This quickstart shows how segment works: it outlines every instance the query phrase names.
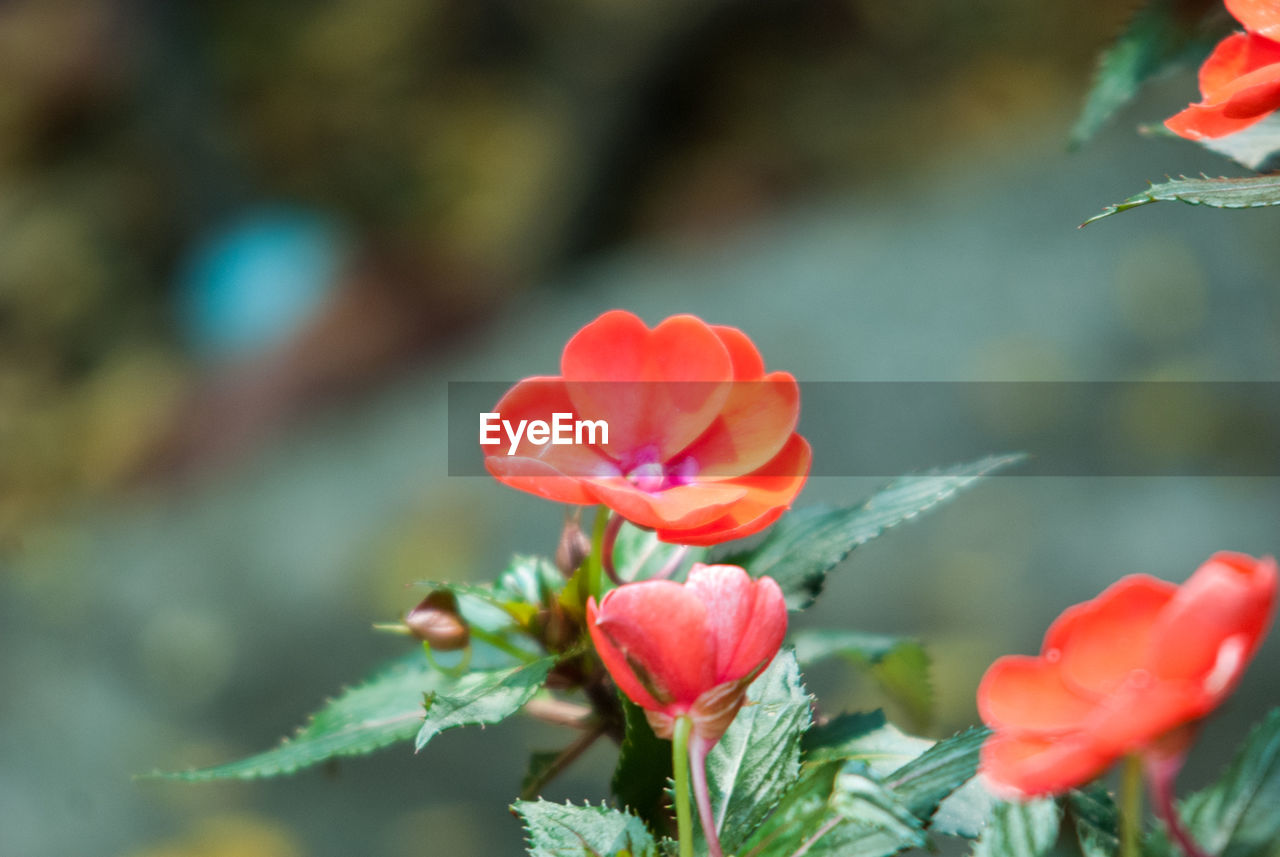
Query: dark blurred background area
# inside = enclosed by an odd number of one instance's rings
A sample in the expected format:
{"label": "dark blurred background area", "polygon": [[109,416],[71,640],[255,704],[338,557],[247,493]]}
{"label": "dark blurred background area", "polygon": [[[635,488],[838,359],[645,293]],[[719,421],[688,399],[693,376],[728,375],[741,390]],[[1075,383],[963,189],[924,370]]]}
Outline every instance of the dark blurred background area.
{"label": "dark blurred background area", "polygon": [[[417,757],[404,747],[277,782],[202,786],[131,781],[135,773],[213,763],[268,747],[326,699],[405,647],[369,629],[417,602],[416,579],[488,579],[512,552],[553,552],[563,509],[479,478],[446,477],[445,382],[510,380],[554,371],[565,338],[608,307],[630,308],[651,323],[686,310],[748,331],[771,365],[807,380],[1280,380],[1280,216],[1160,205],[1076,232],[1076,223],[1166,173],[1232,172],[1232,165],[1183,141],[1139,137],[1134,126],[1162,119],[1194,97],[1193,73],[1162,79],[1084,151],[1068,155],[1064,142],[1099,51],[1128,17],[1126,4],[963,0],[657,0],[217,2],[13,0],[0,4],[0,731],[0,856],[218,857],[520,853],[521,832],[505,808],[518,789],[528,749],[552,749],[569,740],[548,727],[519,723],[442,735]],[[933,649],[938,700],[934,736],[974,721],[973,687],[991,658],[1034,649],[1048,620],[1126,572],[1183,579],[1214,550],[1280,551],[1280,487],[1274,479],[1000,479],[853,555],[806,622],[920,635]],[[1193,757],[1188,783],[1209,777],[1249,725],[1278,698],[1275,640]],[[613,751],[599,746],[546,796],[579,801],[605,798]],[[824,665],[810,679],[831,710],[883,704],[860,676]],[[800,502],[859,500],[874,480],[814,478]],[[1126,443],[1157,450],[1166,414],[1134,414]]]}

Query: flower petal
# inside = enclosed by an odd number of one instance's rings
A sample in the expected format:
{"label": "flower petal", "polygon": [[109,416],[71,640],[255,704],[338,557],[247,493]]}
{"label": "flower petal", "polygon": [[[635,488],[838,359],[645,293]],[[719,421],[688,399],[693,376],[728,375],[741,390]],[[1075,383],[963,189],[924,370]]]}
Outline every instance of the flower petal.
{"label": "flower petal", "polygon": [[695,593],[678,583],[666,580],[654,580],[624,585],[606,593],[592,627],[603,633],[623,657],[641,684],[650,684],[649,694],[665,704],[661,708],[671,714],[680,714],[704,691],[714,686],[714,653],[707,625],[707,609]]}
{"label": "flower petal", "polygon": [[764,466],[777,456],[792,435],[799,417],[799,387],[792,375],[776,371],[760,381],[734,381],[722,410],[705,433],[681,453],[680,460],[691,459],[696,463],[699,477],[729,477],[747,474]]}
{"label": "flower petal", "polygon": [[1228,91],[1235,81],[1248,74],[1280,61],[1280,43],[1249,33],[1235,33],[1222,40],[1201,66],[1198,77],[1202,97],[1205,101],[1217,102],[1222,100],[1222,94]]}
{"label": "flower petal", "polygon": [[1221,41],[1200,69],[1201,102],[1191,105],[1165,122],[1168,128],[1183,137],[1194,140],[1218,138],[1247,128],[1280,107],[1280,44],[1253,34],[1234,34]]}
{"label": "flower petal", "polygon": [[634,673],[625,654],[616,646],[610,636],[600,628],[598,619],[599,613],[594,596],[588,598],[586,618],[588,630],[595,648],[606,668],[620,689],[633,703],[648,710],[660,710],[664,705],[656,699]]}
{"label": "flower petal", "polygon": [[672,316],[650,331],[638,317],[625,311],[610,311],[585,327],[568,342],[561,358],[562,372],[578,412],[591,419],[605,419],[610,426],[609,444],[601,444],[610,456],[626,463],[626,457],[644,451],[663,463],[681,451],[706,430],[723,406],[733,374],[732,358],[719,336],[702,320],[690,315]]}
{"label": "flower petal", "polygon": [[1259,645],[1270,623],[1275,603],[1278,569],[1272,558],[1257,560],[1247,555],[1223,552],[1213,556],[1190,577],[1163,611],[1151,635],[1152,671],[1161,678],[1191,680],[1210,685],[1209,689],[1216,695],[1224,695],[1233,687]]}
{"label": "flower petal", "polygon": [[714,642],[716,684],[736,682],[768,664],[781,645],[787,626],[786,608],[779,586],[769,577],[754,580],[740,567],[728,565],[704,565],[694,564],[685,585],[701,599],[708,611],[707,628]]}
{"label": "flower petal", "polygon": [[788,509],[805,484],[811,463],[811,451],[808,443],[800,435],[792,435],[782,452],[760,470],[764,475],[754,474],[720,482],[747,488],[747,493],[715,519],[699,526],[676,529],[658,527],[658,538],[664,541],[699,546],[716,544],[751,535],[772,524]]}
{"label": "flower petal", "polygon": [[754,381],[763,378],[765,373],[765,364],[759,352],[746,334],[734,327],[718,325],[712,325],[711,328],[720,339],[730,354],[733,370],[733,379],[739,381]]}
{"label": "flower petal", "polygon": [[1044,658],[1014,655],[998,658],[982,677],[977,694],[978,709],[984,722],[995,729],[1018,733],[1061,733],[1077,730],[1096,708],[1093,701],[1076,693],[1064,683],[1058,665]]}
{"label": "flower petal", "polygon": [[1129,575],[1114,583],[1094,599],[1068,608],[1052,624],[1046,634],[1041,655],[1050,660],[1058,659],[1064,681],[1074,688],[1097,694],[1109,693],[1121,684],[1133,670],[1145,668],[1150,636],[1160,610],[1175,596],[1178,586],[1146,575]]}
{"label": "flower petal", "polygon": [[1225,0],[1226,9],[1247,29],[1270,39],[1280,40],[1280,6],[1273,0]]}
{"label": "flower petal", "polygon": [[[509,437],[504,428],[498,444],[483,446],[486,469],[505,484],[556,501],[583,504],[595,503],[593,495],[589,494],[578,480],[582,476],[617,474],[619,469],[599,448],[586,444],[532,444],[525,430],[513,454],[509,455]],[[573,413],[573,406],[562,378],[544,376],[525,379],[508,391],[493,408],[503,421],[517,427],[520,422],[540,420],[551,424],[555,413]]]}
{"label": "flower petal", "polygon": [[1074,733],[1056,737],[1020,736],[998,732],[986,741],[981,749],[979,770],[994,793],[1005,798],[1026,798],[1062,792],[1093,780],[1105,772],[1116,758],[1097,751],[1084,734]]}
{"label": "flower petal", "polygon": [[652,492],[641,490],[624,478],[587,479],[587,488],[597,499],[631,522],[640,526],[653,528],[674,527],[697,527],[722,516],[726,510],[748,494],[749,488],[729,482],[692,483]]}

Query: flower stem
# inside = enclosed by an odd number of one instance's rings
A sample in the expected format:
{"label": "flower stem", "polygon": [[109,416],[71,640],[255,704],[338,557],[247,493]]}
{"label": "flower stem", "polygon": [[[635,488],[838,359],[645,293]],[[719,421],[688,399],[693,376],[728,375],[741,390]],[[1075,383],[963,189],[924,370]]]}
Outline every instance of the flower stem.
{"label": "flower stem", "polygon": [[693,789],[700,820],[710,857],[722,857],[722,852],[717,833],[717,827],[712,808],[706,774],[706,759],[712,745],[704,738],[694,735],[689,744],[689,762],[692,773]]}
{"label": "flower stem", "polygon": [[692,822],[689,801],[690,792],[689,773],[690,769],[689,748],[689,739],[692,726],[692,720],[686,716],[681,716],[675,719],[672,739],[675,798],[680,857],[694,857]]}
{"label": "flower stem", "polygon": [[1147,775],[1152,789],[1153,808],[1157,816],[1163,821],[1170,836],[1181,848],[1188,857],[1209,857],[1208,853],[1202,849],[1181,822],[1174,801],[1174,783],[1182,762],[1181,755],[1173,758],[1149,759],[1147,765]]}
{"label": "flower stem", "polygon": [[602,557],[608,521],[613,517],[609,509],[603,506],[597,506],[593,526],[593,530],[591,542],[591,550],[586,560],[585,579],[586,591],[583,597],[583,603],[588,595],[600,598],[602,587],[601,577],[602,571]]}
{"label": "flower stem", "polygon": [[1141,759],[1135,755],[1127,756],[1123,764],[1120,796],[1121,857],[1141,857],[1140,841],[1142,826],[1143,798],[1143,780]]}
{"label": "flower stem", "polygon": [[600,560],[604,571],[615,586],[620,586],[622,582],[617,573],[614,563],[614,551],[617,537],[624,519],[615,513],[610,516],[603,535],[600,553]]}

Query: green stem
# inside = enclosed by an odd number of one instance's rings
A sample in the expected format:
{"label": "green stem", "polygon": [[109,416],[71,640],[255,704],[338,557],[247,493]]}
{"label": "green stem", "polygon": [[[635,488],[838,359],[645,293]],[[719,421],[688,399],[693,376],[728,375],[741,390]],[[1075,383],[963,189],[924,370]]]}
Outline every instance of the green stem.
{"label": "green stem", "polygon": [[1142,826],[1143,798],[1143,768],[1141,759],[1136,755],[1131,755],[1125,758],[1122,774],[1120,797],[1121,857],[1141,857],[1140,841]]}
{"label": "green stem", "polygon": [[598,599],[601,595],[603,568],[603,549],[608,521],[612,512],[606,506],[597,506],[594,520],[591,552],[587,559],[587,573],[586,577],[587,595],[594,596]]}
{"label": "green stem", "polygon": [[694,852],[691,809],[690,804],[690,787],[688,745],[693,721],[685,715],[675,719],[672,742],[673,752],[673,767],[675,791],[675,803],[680,852],[680,857],[693,857]]}

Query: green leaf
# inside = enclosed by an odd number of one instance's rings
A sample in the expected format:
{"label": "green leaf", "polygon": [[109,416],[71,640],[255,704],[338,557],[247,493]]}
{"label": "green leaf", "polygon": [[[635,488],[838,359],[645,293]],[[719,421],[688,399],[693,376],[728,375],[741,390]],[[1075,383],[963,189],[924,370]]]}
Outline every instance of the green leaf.
{"label": "green leaf", "polygon": [[724,850],[729,854],[762,822],[797,776],[800,762],[800,740],[811,721],[811,701],[802,684],[798,665],[792,651],[782,651],[748,689],[747,702],[707,757],[707,776],[716,826]]}
{"label": "green leaf", "polygon": [[505,670],[467,673],[445,690],[429,692],[425,699],[425,714],[415,740],[415,750],[420,750],[436,735],[445,730],[461,726],[497,723],[515,713],[536,694],[545,682],[548,673],[558,660],[558,656],[549,656],[525,665]]}
{"label": "green leaf", "polygon": [[447,686],[453,681],[430,666],[420,651],[390,664],[363,685],[347,690],[312,716],[310,722],[291,739],[286,739],[279,747],[251,757],[210,768],[170,773],[155,772],[152,776],[191,782],[236,779],[245,780],[287,774],[337,757],[363,755],[394,743],[411,739],[420,728],[423,718],[422,695]]}
{"label": "green leaf", "polygon": [[756,576],[769,575],[779,583],[792,610],[803,609],[820,594],[827,574],[853,550],[877,537],[887,530],[951,498],[978,479],[1022,460],[1022,453],[986,457],[979,460],[893,481],[859,505],[848,507],[817,506],[790,512],[771,528],[765,538],[753,548],[730,552],[715,561],[743,566]]}
{"label": "green leaf", "polygon": [[792,635],[797,657],[802,666],[806,666],[832,656],[841,656],[868,670],[890,699],[900,704],[915,728],[926,725],[932,715],[933,697],[928,655],[918,641],[898,636],[839,630],[805,630]]}
{"label": "green leaf", "polygon": [[663,806],[665,789],[672,776],[671,744],[655,735],[642,709],[620,694],[624,714],[625,730],[618,761],[611,782],[612,793],[620,804],[634,812],[654,829],[662,829],[666,818]]}
{"label": "green leaf", "polygon": [[1208,5],[1185,0],[1152,0],[1138,11],[1124,30],[1100,58],[1092,86],[1081,114],[1071,132],[1070,143],[1073,148],[1089,140],[1117,110],[1133,99],[1146,81],[1179,65],[1195,63],[1206,56],[1222,33],[1212,32],[1200,25],[1197,6]]}
{"label": "green leaf", "polygon": [[1118,820],[1117,809],[1109,793],[1100,785],[1095,784],[1082,789],[1072,790],[1066,797],[1066,806],[1083,857],[1115,857],[1119,850]]}
{"label": "green leaf", "polygon": [[989,821],[973,850],[973,857],[1041,857],[1053,847],[1058,837],[1061,819],[1061,809],[1054,799],[1047,798],[1021,803],[1000,802],[996,805]]}
{"label": "green leaf", "polygon": [[1177,201],[1189,204],[1232,209],[1265,207],[1280,204],[1280,174],[1238,178],[1182,177],[1151,185],[1148,189],[1132,196],[1123,202],[1109,206],[1102,212],[1086,220],[1081,227],[1118,213],[1156,202]]}
{"label": "green leaf", "polygon": [[528,836],[530,857],[605,857],[609,855],[625,855],[629,857],[657,857],[658,851],[652,836],[641,821],[634,816],[606,807],[564,805],[541,801],[518,801],[511,807],[523,820]]}
{"label": "green leaf", "polygon": [[831,761],[807,766],[802,776],[787,792],[779,805],[762,826],[753,833],[738,853],[745,857],[788,857],[800,852],[812,857],[886,857],[906,848],[924,847],[927,843],[919,822],[895,797],[872,778],[866,766],[858,762]]}
{"label": "green leaf", "polygon": [[493,587],[493,595],[505,610],[522,625],[526,626],[542,607],[549,604],[565,583],[565,579],[551,562],[545,558],[528,555],[516,555],[499,575]]}
{"label": "green leaf", "polygon": [[973,777],[977,770],[979,750],[990,731],[983,727],[973,727],[937,743],[889,775],[885,782],[916,816],[926,821],[931,818],[941,802]]}
{"label": "green leaf", "polygon": [[974,777],[945,797],[934,813],[928,825],[930,831],[942,835],[975,839],[979,837],[999,801],[985,786],[981,778]]}
{"label": "green leaf", "polygon": [[615,569],[622,581],[630,581],[648,579],[664,568],[675,555],[682,552],[681,566],[705,560],[707,549],[699,547],[688,547],[659,541],[656,532],[640,528],[625,522],[619,530],[615,543],[614,554]]}
{"label": "green leaf", "polygon": [[843,714],[807,731],[802,742],[805,763],[814,763],[835,760],[864,762],[874,775],[882,779],[933,746],[933,742],[905,734],[887,721],[881,710],[871,712]]}
{"label": "green leaf", "polygon": [[[1250,733],[1223,775],[1217,782],[1183,802],[1181,817],[1193,836],[1205,852],[1222,857],[1262,857],[1275,854],[1280,842],[1280,781],[1280,709],[1275,709]],[[1155,838],[1155,853],[1177,855],[1180,851],[1169,844],[1162,831]]]}

